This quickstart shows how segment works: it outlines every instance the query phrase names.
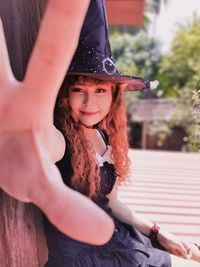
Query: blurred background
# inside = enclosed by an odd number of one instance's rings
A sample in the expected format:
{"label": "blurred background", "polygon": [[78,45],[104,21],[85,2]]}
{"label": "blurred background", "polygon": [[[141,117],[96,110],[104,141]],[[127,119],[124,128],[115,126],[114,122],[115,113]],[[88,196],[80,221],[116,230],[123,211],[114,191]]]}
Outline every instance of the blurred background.
{"label": "blurred background", "polygon": [[198,0],[183,1],[178,0],[106,0],[109,18],[111,46],[119,69],[126,74],[145,77],[150,80],[159,80],[160,84],[157,89],[131,93],[123,93],[127,106],[128,126],[128,133],[130,145],[130,158],[132,162],[132,168],[129,180],[120,189],[120,197],[131,209],[155,222],[178,236],[183,240],[194,241],[200,244],[200,153],[200,105],[200,9]]}
{"label": "blurred background", "polygon": [[175,151],[194,152],[200,151],[200,58],[200,12],[198,0],[183,1],[179,0],[107,0],[107,6],[109,18],[111,44],[118,69],[127,74],[144,77],[150,80],[159,80],[160,84],[156,90],[147,91],[132,93],[126,93],[125,98],[127,107],[128,123],[128,133],[131,148]]}

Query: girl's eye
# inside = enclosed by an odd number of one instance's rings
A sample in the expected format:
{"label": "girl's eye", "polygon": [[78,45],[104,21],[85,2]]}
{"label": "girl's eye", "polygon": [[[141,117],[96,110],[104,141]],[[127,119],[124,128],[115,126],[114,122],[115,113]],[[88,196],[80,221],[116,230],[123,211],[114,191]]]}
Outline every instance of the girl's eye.
{"label": "girl's eye", "polygon": [[106,91],[106,90],[102,88],[100,88],[96,89],[96,92],[99,93],[105,93]]}
{"label": "girl's eye", "polygon": [[72,90],[70,91],[75,92],[83,92],[83,90],[82,89],[77,87],[74,87],[70,89]]}

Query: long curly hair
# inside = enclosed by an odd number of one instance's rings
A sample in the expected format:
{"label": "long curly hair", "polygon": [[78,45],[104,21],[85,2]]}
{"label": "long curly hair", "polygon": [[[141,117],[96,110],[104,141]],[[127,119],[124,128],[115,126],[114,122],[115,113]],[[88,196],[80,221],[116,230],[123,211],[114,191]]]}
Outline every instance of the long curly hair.
{"label": "long curly hair", "polygon": [[[74,121],[70,114],[71,110],[70,106],[68,103],[68,91],[69,87],[81,82],[97,84],[106,83],[102,81],[84,76],[73,75],[75,76],[67,76],[59,92],[56,103],[55,110],[55,122],[59,127],[66,139],[68,148],[71,154],[71,165],[73,170],[73,174],[71,178],[71,184],[74,189],[92,198],[95,197],[99,189],[100,181],[100,171],[95,158],[95,152],[93,148],[92,143],[85,138],[83,130],[80,124]],[[118,184],[122,183],[128,177],[130,166],[130,161],[128,157],[128,148],[129,148],[126,129],[127,127],[126,111],[123,99],[121,86],[118,84],[112,83],[112,102],[110,110],[106,117],[94,127],[97,127],[107,134],[109,143],[112,147],[111,157],[114,163]]]}

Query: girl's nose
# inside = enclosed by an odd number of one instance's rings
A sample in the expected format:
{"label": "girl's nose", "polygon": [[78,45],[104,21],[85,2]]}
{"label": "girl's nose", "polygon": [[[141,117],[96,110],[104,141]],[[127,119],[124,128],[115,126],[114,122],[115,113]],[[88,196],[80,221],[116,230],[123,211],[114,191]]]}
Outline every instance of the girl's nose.
{"label": "girl's nose", "polygon": [[91,101],[92,103],[94,99],[93,98],[93,94],[89,92],[86,92],[84,96],[84,101],[83,101],[85,105],[87,105],[91,103]]}

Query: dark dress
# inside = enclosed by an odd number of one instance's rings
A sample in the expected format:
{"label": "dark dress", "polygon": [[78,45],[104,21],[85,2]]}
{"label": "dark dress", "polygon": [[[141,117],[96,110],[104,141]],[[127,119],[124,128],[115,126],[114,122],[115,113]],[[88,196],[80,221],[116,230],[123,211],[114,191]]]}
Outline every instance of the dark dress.
{"label": "dark dress", "polygon": [[[99,246],[83,243],[70,238],[59,231],[44,217],[44,225],[49,255],[48,260],[44,267],[171,267],[171,262],[169,254],[163,250],[158,244],[152,244],[149,238],[143,235],[135,229],[128,225],[122,223],[113,216],[112,211],[108,206],[108,199],[106,196],[112,189],[116,180],[115,170],[113,164],[108,161],[103,162],[100,168],[101,179],[100,190],[99,194],[95,201],[97,205],[101,207],[105,211],[112,217],[115,223],[115,231],[110,241],[104,245]],[[62,160],[57,163],[58,168],[60,169],[64,182],[71,187],[70,178],[73,172],[70,162],[70,156],[69,145],[67,144],[68,148]]]}

